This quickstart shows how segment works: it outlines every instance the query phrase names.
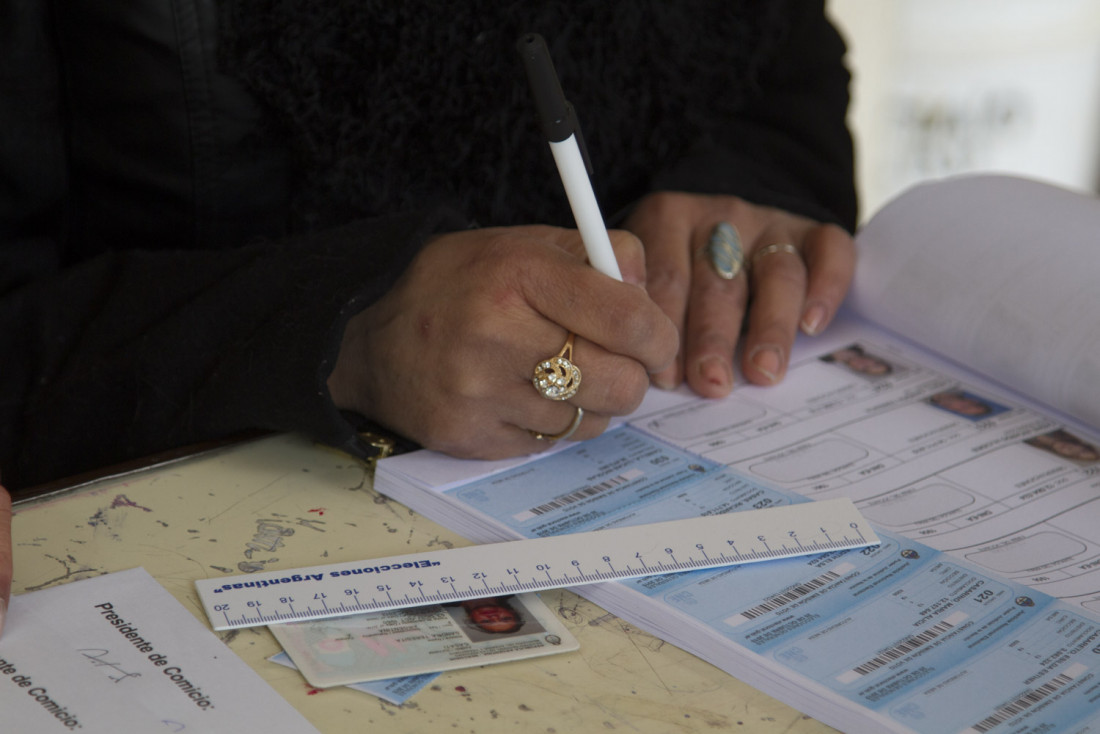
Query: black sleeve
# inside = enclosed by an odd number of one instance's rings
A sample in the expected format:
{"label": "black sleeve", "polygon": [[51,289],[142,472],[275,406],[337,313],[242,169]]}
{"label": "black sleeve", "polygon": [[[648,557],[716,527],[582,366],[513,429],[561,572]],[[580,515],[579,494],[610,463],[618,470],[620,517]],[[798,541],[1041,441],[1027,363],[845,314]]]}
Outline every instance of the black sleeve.
{"label": "black sleeve", "polygon": [[406,266],[416,248],[394,243],[415,243],[443,223],[444,215],[411,215],[364,222],[286,242],[222,251],[129,252],[105,254],[49,278],[39,280],[0,299],[0,464],[8,488],[25,486],[174,447],[232,435],[247,429],[299,430],[325,443],[355,450],[355,431],[335,409],[325,388],[347,319],[379,296]]}
{"label": "black sleeve", "polygon": [[655,178],[654,189],[733,194],[760,204],[777,207],[823,221],[835,222],[853,231],[857,220],[852,139],[846,125],[850,75],[844,64],[845,44],[835,28],[829,23],[822,4],[801,0],[790,4],[790,23],[780,44],[771,51],[769,63],[762,69],[756,91],[736,118],[719,120],[695,144],[689,154]]}
{"label": "black sleeve", "polygon": [[[57,4],[0,0],[0,319],[0,469],[5,485],[14,489],[174,448],[254,429],[299,430],[327,443],[356,450],[355,432],[334,407],[325,389],[346,320],[386,290],[430,232],[463,227],[441,208],[363,221],[294,240],[267,234],[282,231],[278,208],[265,202],[272,170],[243,131],[253,114],[229,81],[212,72],[211,52],[198,41],[210,19],[191,12],[178,19],[164,3],[148,2],[140,13],[130,4]],[[242,179],[267,186],[240,186]],[[240,248],[226,242],[252,242]]]}

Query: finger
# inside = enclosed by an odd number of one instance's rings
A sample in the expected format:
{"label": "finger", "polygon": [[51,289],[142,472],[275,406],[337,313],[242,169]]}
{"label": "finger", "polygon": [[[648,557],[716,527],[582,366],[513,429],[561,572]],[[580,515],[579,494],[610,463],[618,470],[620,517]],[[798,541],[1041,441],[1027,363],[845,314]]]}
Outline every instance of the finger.
{"label": "finger", "polygon": [[[467,431],[457,431],[435,448],[456,457],[483,460],[495,460],[544,451],[556,442],[553,438],[538,439],[535,434],[541,433],[549,437],[562,433],[571,426],[577,414],[575,408],[566,403],[561,403],[555,407],[561,411],[552,422],[533,418],[529,414],[513,423],[483,416],[472,422]],[[585,411],[578,425],[568,440],[580,441],[599,436],[609,425],[609,417]]]}
{"label": "finger", "polygon": [[[427,437],[433,448],[467,458],[492,459],[544,450],[546,439],[535,445],[532,432],[553,438],[570,427],[580,407],[585,413],[570,437],[571,441],[596,437],[606,429],[611,415],[625,415],[634,411],[644,398],[649,382],[643,367],[634,360],[610,353],[598,345],[581,339],[575,339],[572,349],[558,348],[540,358],[517,360],[511,376],[503,380],[500,369],[489,373],[477,369],[473,386],[459,391],[465,398],[432,416],[433,433]],[[575,394],[563,393],[566,399],[547,399],[533,383],[536,372],[565,376],[567,388],[573,382],[570,369],[558,366],[560,359],[582,368]],[[547,334],[533,339],[539,343],[566,342],[567,333],[558,326],[539,320],[529,330]],[[541,370],[542,362],[552,362],[552,369]]]}
{"label": "finger", "polygon": [[[694,235],[690,217],[665,215],[663,208],[668,198],[652,197],[645,202],[649,205],[639,208],[637,216],[631,218],[629,226],[645,245],[646,271],[646,289],[650,297],[680,331],[681,341],[684,336],[691,283],[692,261],[690,244]],[[682,382],[684,373],[683,348],[668,367],[650,375],[655,384],[665,389],[673,389]]]}
{"label": "finger", "polygon": [[675,358],[678,344],[678,332],[669,319],[643,290],[633,285],[616,281],[586,265],[581,265],[564,254],[560,260],[547,264],[538,277],[522,278],[517,283],[529,305],[545,319],[600,345],[609,352],[631,358],[641,363],[648,373],[663,369]]}
{"label": "finger", "polygon": [[[520,427],[525,429],[529,436],[543,443],[552,443],[559,440],[581,441],[596,437],[604,431],[609,423],[609,417],[589,412],[567,403],[557,407],[568,409],[557,418],[553,424],[547,422],[545,427],[537,427],[530,424]],[[533,450],[539,450],[546,446],[539,446]]]}
{"label": "finger", "polygon": [[693,251],[700,253],[694,258],[692,277],[693,287],[689,301],[685,332],[684,373],[689,386],[697,393],[705,397],[723,397],[729,393],[734,382],[733,357],[740,331],[747,299],[747,280],[743,269],[732,279],[720,278],[704,248],[712,233],[704,230],[697,235],[697,241],[693,242]]}
{"label": "finger", "polygon": [[11,526],[12,518],[12,508],[10,496],[3,486],[0,486],[0,633],[2,633],[5,618],[10,599],[10,595],[13,572],[13,559]]}
{"label": "finger", "polygon": [[810,336],[818,334],[832,321],[850,286],[854,273],[856,261],[856,251],[853,239],[846,231],[834,225],[821,225],[813,228],[806,237],[803,252],[808,272],[808,281],[804,308],[800,321],[800,329]]}
{"label": "finger", "polygon": [[[636,285],[645,285],[645,256],[641,241],[630,231],[613,229],[608,231],[609,239],[624,282]],[[561,250],[567,252],[581,262],[588,263],[587,252],[578,230],[562,229],[536,225],[522,228],[534,236],[550,236]]]}
{"label": "finger", "polygon": [[[608,351],[593,342],[577,337],[573,342],[571,350],[564,346],[555,354],[548,354],[531,363],[531,371],[518,374],[527,383],[516,405],[525,405],[530,397],[549,404],[565,400],[590,412],[610,416],[629,415],[639,407],[650,384],[649,376],[642,365],[634,360]],[[523,422],[522,417],[509,416],[508,420],[540,430],[543,426],[561,424],[561,412],[553,413],[546,407],[539,409],[535,408],[531,417],[540,423]],[[549,377],[550,391],[554,398],[548,399],[533,379],[536,373],[542,378]],[[574,387],[576,392],[556,393],[553,388],[561,389]],[[558,335],[567,344],[567,333]]]}
{"label": "finger", "polygon": [[632,233],[622,230],[609,230],[609,236],[624,282],[637,286],[644,287],[646,280],[646,261],[644,248],[640,239]]}
{"label": "finger", "polygon": [[800,242],[799,238],[770,233],[759,240],[762,244],[754,249],[751,262],[752,300],[744,342],[742,370],[747,380],[756,384],[768,385],[780,382],[785,374],[790,351],[803,310],[807,277],[805,264],[798,252],[792,252],[782,246],[794,242]]}

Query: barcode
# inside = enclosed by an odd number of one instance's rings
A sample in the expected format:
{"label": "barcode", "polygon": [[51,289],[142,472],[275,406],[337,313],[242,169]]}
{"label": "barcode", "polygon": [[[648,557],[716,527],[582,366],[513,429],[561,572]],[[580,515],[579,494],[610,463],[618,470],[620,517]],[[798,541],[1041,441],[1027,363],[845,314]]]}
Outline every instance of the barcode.
{"label": "barcode", "polygon": [[1052,695],[1069,683],[1087,669],[1084,665],[1075,664],[1046,683],[1036,689],[1030,690],[1011,702],[997,709],[993,714],[970,727],[964,734],[972,732],[979,734],[984,734],[1000,724],[1013,718]]}
{"label": "barcode", "polygon": [[627,483],[643,475],[642,470],[634,469],[617,476],[609,478],[597,484],[588,485],[572,492],[554,498],[544,503],[515,514],[514,519],[521,522],[567,506],[594,496],[613,488]]}
{"label": "barcode", "polygon": [[925,630],[904,640],[896,645],[881,651],[874,657],[838,676],[838,680],[843,683],[849,683],[907,655],[938,638],[954,628],[968,617],[967,613],[957,612]]}
{"label": "barcode", "polygon": [[831,570],[815,578],[790,588],[781,593],[771,597],[760,604],[742,612],[726,620],[727,625],[735,626],[785,606],[807,595],[846,574],[854,568],[854,564],[844,563]]}

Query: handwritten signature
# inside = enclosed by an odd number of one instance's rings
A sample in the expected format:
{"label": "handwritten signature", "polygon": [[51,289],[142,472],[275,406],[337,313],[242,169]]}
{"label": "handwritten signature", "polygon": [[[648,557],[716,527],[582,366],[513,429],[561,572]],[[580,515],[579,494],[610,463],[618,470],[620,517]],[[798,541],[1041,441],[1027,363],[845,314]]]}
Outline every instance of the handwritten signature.
{"label": "handwritten signature", "polygon": [[137,678],[141,676],[141,673],[128,672],[123,669],[120,663],[112,662],[108,659],[111,655],[109,650],[100,648],[90,648],[77,650],[96,667],[107,668],[107,675],[113,682],[118,683],[129,678]]}

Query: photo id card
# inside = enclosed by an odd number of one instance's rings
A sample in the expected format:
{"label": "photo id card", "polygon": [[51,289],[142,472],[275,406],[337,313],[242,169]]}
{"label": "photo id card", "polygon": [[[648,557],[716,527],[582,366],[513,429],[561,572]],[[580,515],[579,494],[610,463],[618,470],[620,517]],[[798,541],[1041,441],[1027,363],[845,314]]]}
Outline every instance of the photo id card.
{"label": "photo id card", "polygon": [[272,632],[309,684],[320,688],[497,663],[577,650],[580,645],[535,593],[528,593],[293,623],[269,626]]}

